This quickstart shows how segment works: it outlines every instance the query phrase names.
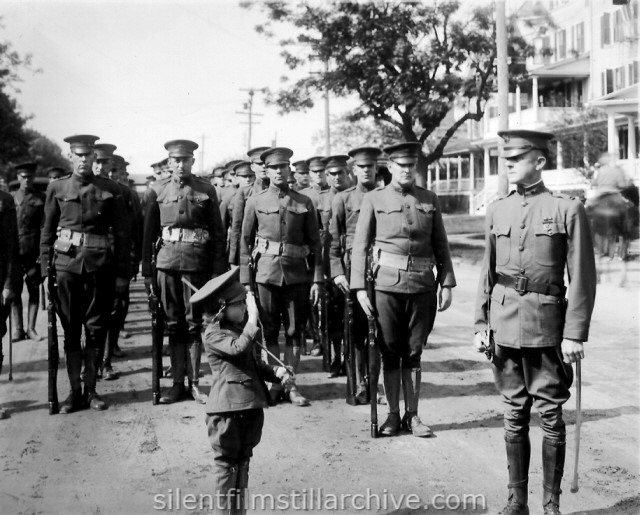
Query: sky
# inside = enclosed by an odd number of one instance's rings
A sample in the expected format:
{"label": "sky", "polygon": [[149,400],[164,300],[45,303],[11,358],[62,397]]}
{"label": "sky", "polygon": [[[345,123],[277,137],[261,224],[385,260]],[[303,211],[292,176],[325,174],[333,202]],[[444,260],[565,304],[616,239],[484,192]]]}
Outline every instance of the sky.
{"label": "sky", "polygon": [[[237,0],[190,1],[138,0],[119,2],[108,0],[45,1],[23,0],[16,2],[0,0],[0,40],[9,41],[19,53],[33,55],[33,68],[41,72],[22,71],[17,98],[23,114],[32,116],[28,125],[53,140],[67,153],[68,147],[62,139],[73,134],[93,134],[118,146],[117,152],[130,162],[129,173],[150,173],[150,164],[167,157],[163,144],[170,139],[191,139],[199,144],[194,171],[243,156],[248,147],[247,115],[239,115],[248,99],[248,88],[280,88],[282,75],[293,76],[284,64],[277,41],[267,39],[255,32],[254,27],[265,20],[259,9],[242,9]],[[264,114],[254,119],[261,123],[253,125],[251,146],[286,146],[294,149],[294,160],[310,157],[323,150],[322,142],[312,142],[313,136],[324,127],[324,100],[318,97],[315,109],[281,117],[274,106],[264,106],[262,93],[255,92],[253,112]],[[332,116],[357,106],[353,101],[331,99]],[[346,151],[336,146],[331,153]]]}

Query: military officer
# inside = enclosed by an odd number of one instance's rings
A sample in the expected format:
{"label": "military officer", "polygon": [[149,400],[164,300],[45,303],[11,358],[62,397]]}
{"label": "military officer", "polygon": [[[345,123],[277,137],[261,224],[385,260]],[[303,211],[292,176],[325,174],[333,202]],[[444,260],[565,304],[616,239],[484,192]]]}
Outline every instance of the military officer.
{"label": "military officer", "polygon": [[[253,195],[247,200],[242,228],[240,262],[242,283],[254,287],[257,292],[266,342],[269,349],[274,355],[279,356],[278,336],[281,322],[284,326],[285,336],[284,362],[296,372],[304,339],[304,329],[308,311],[306,306],[310,296],[315,304],[318,299],[322,273],[321,250],[316,211],[310,199],[290,189],[287,180],[290,174],[290,159],[293,153],[290,149],[283,147],[274,147],[263,152],[260,157],[266,168],[271,183],[267,189]],[[285,394],[294,405],[303,406],[309,403],[294,386],[285,386]],[[276,400],[282,395],[281,385],[274,384],[271,391],[272,399]]]}
{"label": "military officer", "polygon": [[[0,296],[0,372],[1,374],[3,360],[2,341],[7,331],[6,320],[10,313],[10,307],[14,298],[18,283],[21,279],[21,273],[19,257],[19,247],[16,210],[14,200],[10,194],[0,190],[0,240],[2,244],[0,252],[0,282],[2,289]],[[8,413],[0,407],[0,420],[9,417]]]}
{"label": "military officer", "polygon": [[240,242],[245,205],[248,198],[252,195],[266,189],[269,185],[269,181],[266,170],[260,158],[261,153],[267,150],[270,147],[255,147],[246,153],[249,158],[249,167],[254,172],[255,180],[252,185],[241,187],[233,200],[230,234],[229,253],[229,265],[239,265]]}
{"label": "military officer", "polygon": [[[379,429],[382,435],[391,436],[397,434],[401,426],[419,437],[433,436],[431,429],[422,423],[418,415],[418,405],[421,381],[421,354],[433,325],[439,303],[441,312],[450,306],[452,295],[451,289],[456,285],[446,232],[436,194],[415,184],[416,166],[421,150],[420,143],[405,142],[386,147],[392,181],[388,186],[376,189],[363,197],[353,243],[351,289],[356,290],[358,300],[367,316],[376,314],[379,331],[378,340],[382,361],[384,386],[389,408],[389,416]],[[370,299],[365,288],[367,252],[372,252],[375,299]],[[401,420],[399,412],[399,400],[401,384],[406,412]],[[432,272],[435,265],[437,276]]]}
{"label": "military officer", "polygon": [[[40,341],[44,338],[38,335],[35,328],[39,304],[40,267],[38,262],[39,258],[40,229],[43,221],[45,196],[33,186],[37,163],[33,162],[25,162],[15,167],[19,184],[19,188],[13,195],[16,206],[20,251],[19,263],[21,267],[20,281],[17,285],[14,292],[16,296],[12,305],[13,340],[18,341],[27,338],[36,341]],[[23,311],[22,296],[23,280],[27,287],[28,293],[27,330],[25,335],[23,324]]]}
{"label": "military officer", "polygon": [[293,175],[295,179],[295,191],[300,191],[310,186],[311,182],[309,171],[309,166],[305,160],[300,160],[293,163],[294,169],[295,171]]}
{"label": "military officer", "polygon": [[343,330],[344,297],[336,286],[330,282],[331,274],[329,252],[331,241],[331,236],[329,229],[331,218],[331,208],[333,200],[337,193],[343,191],[348,187],[347,168],[348,155],[340,154],[324,158],[325,171],[329,188],[319,192],[317,208],[320,222],[324,277],[326,282],[325,294],[328,296],[327,301],[329,315],[328,334],[333,350],[333,358],[330,365],[329,377],[336,377],[342,373],[341,345]]}
{"label": "military officer", "polygon": [[368,325],[366,315],[357,301],[354,293],[350,291],[349,283],[352,257],[352,248],[356,227],[364,195],[376,188],[377,158],[382,152],[379,148],[371,147],[361,147],[351,150],[348,154],[353,160],[353,168],[357,181],[356,185],[336,194],[332,202],[329,232],[331,236],[330,243],[330,269],[332,281],[344,295],[349,295],[353,297],[354,314],[351,332],[356,351],[355,362],[351,365],[356,371],[356,379],[358,383],[356,392],[349,392],[354,398],[347,397],[347,402],[365,405],[368,401],[368,392],[365,378],[367,374],[367,343]]}
{"label": "military officer", "polygon": [[242,160],[232,160],[225,164],[225,169],[229,172],[230,184],[223,190],[223,194],[219,205],[221,218],[224,232],[227,240],[226,249],[226,255],[229,256],[230,248],[230,233],[232,218],[233,201],[239,189],[239,181],[234,170],[232,168]]}
{"label": "military officer", "polygon": [[217,194],[219,199],[220,197],[221,199],[222,191],[225,187],[224,174],[225,171],[223,167],[215,167],[212,171],[210,178],[211,183],[216,189]]}
{"label": "military officer", "polygon": [[319,193],[330,188],[326,178],[324,156],[315,156],[305,160],[309,168],[310,185],[299,192],[311,198],[317,208]]}
{"label": "military officer", "polygon": [[[530,457],[529,424],[532,403],[539,413],[542,432],[543,507],[545,515],[558,515],[567,436],[561,406],[568,400],[572,376],[571,363],[583,358],[595,299],[596,277],[593,248],[589,226],[583,205],[578,199],[549,191],[542,181],[542,171],[548,161],[548,142],[554,135],[538,131],[511,130],[498,133],[505,141],[501,155],[506,161],[508,178],[516,190],[489,205],[486,216],[485,251],[476,304],[476,346],[481,352],[492,345],[486,333],[490,330],[495,343],[493,369],[496,385],[503,398],[505,438],[509,481],[508,503],[501,513],[505,515],[528,514],[528,473]],[[568,291],[563,279],[565,267],[570,281]]]}
{"label": "military officer", "polygon": [[[92,409],[101,410],[106,409],[106,404],[96,392],[96,370],[100,346],[104,341],[114,296],[123,292],[129,281],[129,230],[120,188],[110,180],[94,176],[92,166],[95,158],[94,147],[97,136],[81,135],[65,138],[70,147],[70,157],[74,172],[69,176],[50,183],[46,192],[44,223],[42,228],[40,246],[42,277],[46,277],[51,252],[56,273],[57,287],[56,309],[64,329],[64,345],[71,392],[60,408],[60,413],[70,413],[83,408],[88,404]],[[84,357],[85,373],[85,391],[83,396],[80,379],[83,357],[80,340],[83,324],[86,341]]]}
{"label": "military officer", "polygon": [[202,311],[188,302],[193,291],[181,281],[185,277],[195,288],[200,288],[214,275],[218,275],[226,270],[227,266],[224,254],[225,241],[215,189],[207,180],[194,176],[191,171],[194,163],[193,153],[198,147],[197,143],[187,140],[172,140],[165,144],[173,171],[173,175],[154,184],[145,219],[142,267],[147,293],[152,287],[152,248],[158,248],[156,257],[157,281],[161,300],[165,311],[166,329],[169,339],[173,385],[169,392],[160,398],[160,403],[173,403],[187,396],[183,381],[187,374],[190,394],[198,403],[206,403],[206,395],[199,389],[199,374],[202,346]]}

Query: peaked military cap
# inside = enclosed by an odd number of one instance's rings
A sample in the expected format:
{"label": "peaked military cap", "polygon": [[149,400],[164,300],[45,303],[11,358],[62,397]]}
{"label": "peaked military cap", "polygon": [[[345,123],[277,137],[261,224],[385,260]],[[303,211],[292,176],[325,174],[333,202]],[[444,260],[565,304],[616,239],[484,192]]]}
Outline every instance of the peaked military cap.
{"label": "peaked military cap", "polygon": [[253,163],[261,164],[263,163],[260,157],[262,153],[270,148],[271,147],[266,147],[262,146],[264,147],[256,147],[252,149],[250,149],[247,153],[247,155]]}
{"label": "peaked military cap", "polygon": [[125,161],[123,157],[119,155],[114,154],[110,157],[112,157],[112,161],[114,165],[116,167],[124,169],[126,161]]}
{"label": "peaked military cap", "polygon": [[51,178],[55,179],[60,178],[68,174],[69,172],[63,168],[59,167],[52,167],[48,169],[47,174],[49,178]]}
{"label": "peaked military cap", "polygon": [[284,147],[272,147],[265,151],[260,155],[260,158],[265,165],[266,166],[273,166],[290,163],[290,159],[293,155],[293,151],[291,149]]}
{"label": "peaked military cap", "polygon": [[251,161],[240,161],[233,166],[233,170],[234,170],[237,176],[254,176],[255,172],[251,168]]}
{"label": "peaked military cap", "polygon": [[342,154],[337,154],[339,155],[334,155],[326,157],[323,159],[326,169],[334,167],[338,167],[342,168],[346,167],[349,156]]}
{"label": "peaked military cap", "polygon": [[552,133],[528,130],[507,130],[505,131],[499,131],[498,134],[505,142],[502,150],[500,156],[504,158],[512,158],[526,153],[535,149],[547,151],[549,141],[555,137]]}
{"label": "peaked military cap", "polygon": [[324,163],[325,156],[315,156],[310,158],[306,161],[309,166],[310,171],[324,171],[326,167]]}
{"label": "peaked military cap", "polygon": [[246,299],[246,290],[239,280],[240,268],[234,265],[230,270],[219,276],[209,281],[191,296],[190,303],[197,304],[207,301],[213,303],[217,303],[221,305],[225,305]]}
{"label": "peaked military cap", "polygon": [[169,157],[194,157],[194,151],[200,146],[195,142],[188,140],[178,139],[169,141],[164,144],[165,149],[169,152]]}
{"label": "peaked military cap", "polygon": [[384,148],[384,152],[388,155],[390,160],[400,164],[409,164],[415,162],[420,155],[422,146],[419,142],[402,142]]}
{"label": "peaked military cap", "polygon": [[383,152],[379,148],[373,147],[359,147],[348,152],[349,157],[353,158],[355,163],[360,164],[376,164],[378,156]]}
{"label": "peaked military cap", "polygon": [[65,142],[69,143],[71,152],[76,153],[88,153],[93,152],[95,143],[99,138],[98,136],[88,135],[73,135],[75,136],[70,136],[64,139]]}
{"label": "peaked military cap", "polygon": [[212,171],[211,177],[223,177],[225,172],[225,168],[223,167],[215,167]]}
{"label": "peaked military cap", "polygon": [[102,143],[94,145],[94,150],[96,154],[96,159],[108,159],[113,157],[113,152],[117,149],[116,145],[111,144],[107,143]]}
{"label": "peaked military cap", "polygon": [[295,172],[298,173],[302,173],[304,174],[309,172],[309,166],[305,160],[300,160],[293,163],[292,163],[295,168]]}
{"label": "peaked military cap", "polygon": [[36,162],[23,162],[13,167],[19,175],[30,174],[35,174],[37,167],[38,166]]}

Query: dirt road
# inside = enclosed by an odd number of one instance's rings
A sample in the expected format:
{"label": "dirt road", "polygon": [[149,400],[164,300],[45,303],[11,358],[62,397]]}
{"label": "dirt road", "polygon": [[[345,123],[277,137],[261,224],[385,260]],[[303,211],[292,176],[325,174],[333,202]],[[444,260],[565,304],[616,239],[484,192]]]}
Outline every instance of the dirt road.
{"label": "dirt road", "polygon": [[[365,513],[496,513],[505,502],[507,474],[502,433],[501,408],[488,362],[471,348],[473,307],[479,267],[459,262],[456,269],[459,286],[454,290],[454,305],[439,316],[424,355],[420,415],[435,431],[437,438],[422,440],[408,435],[374,440],[369,437],[368,406],[351,407],[344,402],[344,378],[328,379],[321,369],[320,358],[304,357],[298,383],[313,404],[305,409],[283,404],[267,410],[262,442],[255,451],[250,476],[250,493],[264,496],[268,513],[271,500],[279,507],[306,507],[307,511]],[[172,512],[177,513],[207,513],[196,504],[199,494],[206,508],[211,488],[212,458],[205,431],[203,408],[191,402],[155,407],[151,405],[149,360],[150,335],[144,334],[121,343],[128,356],[115,362],[122,375],[117,382],[99,382],[99,391],[111,406],[105,413],[85,411],[65,416],[48,416],[46,404],[46,343],[18,342],[14,348],[14,381],[7,381],[7,361],[0,380],[0,405],[10,411],[11,418],[0,421],[0,514],[99,514]],[[574,452],[575,404],[573,397],[566,406],[569,439],[562,505],[564,514],[640,514],[639,477],[639,363],[638,292],[640,284],[640,265],[636,262],[631,264],[628,287],[622,290],[612,281],[600,285],[583,374],[583,415],[579,493],[569,493]],[[541,434],[534,416],[530,486],[531,514],[541,513]],[[68,383],[62,360],[59,377],[60,396],[65,397]],[[464,495],[476,495],[477,509],[463,509]],[[336,496],[346,494],[363,496],[346,498],[343,511]],[[45,334],[45,314],[41,314],[41,332]],[[380,407],[381,421],[386,415],[385,407]]]}

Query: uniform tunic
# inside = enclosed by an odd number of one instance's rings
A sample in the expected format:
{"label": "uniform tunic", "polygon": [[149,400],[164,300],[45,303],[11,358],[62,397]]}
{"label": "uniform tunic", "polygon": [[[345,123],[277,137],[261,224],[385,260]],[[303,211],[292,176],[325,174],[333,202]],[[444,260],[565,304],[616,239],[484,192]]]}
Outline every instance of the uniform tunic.
{"label": "uniform tunic", "polygon": [[228,260],[230,265],[239,265],[240,253],[240,243],[245,206],[248,198],[254,194],[260,192],[268,187],[268,181],[264,181],[260,179],[256,179],[252,185],[248,185],[239,189],[238,193],[233,197],[231,221],[231,225],[229,233],[229,253]]}
{"label": "uniform tunic", "polygon": [[[56,270],[58,289],[58,313],[65,331],[65,351],[71,352],[80,350],[81,325],[85,324],[88,348],[99,345],[105,333],[113,298],[116,277],[128,280],[130,268],[129,239],[129,229],[126,219],[126,212],[119,187],[111,180],[91,175],[87,177],[74,174],[50,183],[46,193],[44,222],[41,233],[40,246],[40,263],[42,274],[46,276],[49,256],[52,247],[60,245],[54,252],[53,264]],[[64,233],[73,234],[77,238],[82,234],[82,242],[69,246],[69,241],[65,240]]]}
{"label": "uniform tunic", "polygon": [[[572,381],[572,367],[563,363],[560,347],[563,338],[585,342],[588,338],[590,321],[595,299],[596,279],[594,256],[588,221],[581,202],[565,195],[552,193],[540,182],[527,189],[521,187],[488,206],[485,224],[485,251],[476,303],[476,331],[485,331],[490,323],[496,345],[496,359],[493,367],[496,384],[504,399],[506,433],[512,436],[527,433],[531,404],[535,404],[541,415],[541,426],[548,437],[564,441],[565,430],[561,407],[569,397],[569,387]],[[521,294],[511,287],[498,283],[499,276],[509,277],[522,276],[539,284],[552,285],[560,290],[556,296],[531,291]],[[570,285],[565,297],[564,272],[566,267]]]}
{"label": "uniform tunic", "polygon": [[[26,276],[27,287],[31,299],[37,299],[40,280],[40,267],[38,263],[39,254],[40,232],[44,217],[45,195],[34,188],[26,190],[18,189],[13,195],[16,206],[20,253],[20,264],[22,268],[22,277]],[[16,289],[16,295],[20,295],[22,291],[22,279]]]}
{"label": "uniform tunic", "polygon": [[377,189],[364,196],[355,232],[352,257],[351,288],[357,290],[365,288],[367,253],[372,245],[375,263],[384,252],[405,259],[410,257],[433,262],[437,270],[437,279],[431,268],[417,269],[410,265],[405,269],[377,264],[374,268],[375,278],[375,303],[380,331],[379,343],[385,371],[399,368],[401,359],[403,368],[419,368],[422,349],[433,326],[437,307],[436,297],[437,285],[452,287],[456,285],[448,244],[437,194],[416,185],[404,189],[392,184]]}
{"label": "uniform tunic", "polygon": [[[3,290],[8,289],[15,292],[20,281],[19,250],[16,210],[13,197],[8,193],[0,190],[0,241],[3,243],[0,246],[0,284]],[[0,341],[6,333],[6,319],[10,312],[10,304],[4,305],[0,303]],[[0,354],[3,353],[0,346]]]}

